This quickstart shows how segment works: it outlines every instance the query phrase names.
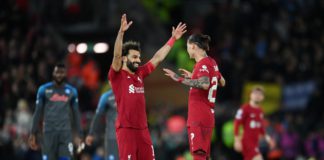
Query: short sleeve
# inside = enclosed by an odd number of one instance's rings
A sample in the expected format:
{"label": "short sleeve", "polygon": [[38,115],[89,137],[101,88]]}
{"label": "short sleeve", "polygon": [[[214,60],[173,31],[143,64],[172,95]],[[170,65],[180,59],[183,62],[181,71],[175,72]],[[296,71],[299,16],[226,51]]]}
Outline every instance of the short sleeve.
{"label": "short sleeve", "polygon": [[150,73],[154,71],[155,69],[154,65],[150,62],[149,62],[144,65],[139,67],[137,73],[139,75],[143,78],[147,77]]}
{"label": "short sleeve", "polygon": [[116,78],[121,74],[121,71],[117,72],[111,67],[110,68],[108,74],[108,79],[109,81],[113,81],[117,79]]}
{"label": "short sleeve", "polygon": [[38,90],[36,98],[36,105],[39,104],[43,104],[45,99],[45,87],[43,86],[41,86]]}
{"label": "short sleeve", "polygon": [[243,109],[241,108],[236,112],[235,119],[240,120],[244,119],[243,118]]}
{"label": "short sleeve", "polygon": [[239,128],[241,124],[242,126],[244,119],[244,113],[245,113],[243,108],[240,108],[236,113],[234,123],[234,134],[235,136],[239,135]]}

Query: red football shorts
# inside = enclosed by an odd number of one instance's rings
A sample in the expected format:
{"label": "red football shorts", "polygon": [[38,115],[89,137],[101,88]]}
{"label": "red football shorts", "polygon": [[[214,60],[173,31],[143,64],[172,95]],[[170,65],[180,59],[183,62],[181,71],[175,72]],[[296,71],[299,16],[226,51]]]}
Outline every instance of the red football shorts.
{"label": "red football shorts", "polygon": [[253,143],[253,145],[249,142],[244,142],[243,140],[242,145],[242,154],[244,158],[244,160],[251,160],[256,156],[261,153],[259,151],[258,145],[254,145]]}
{"label": "red football shorts", "polygon": [[[191,126],[189,127],[188,128],[188,135],[190,147],[190,151],[194,158],[194,160],[206,160],[210,155],[210,150],[211,140],[213,128]],[[205,154],[200,154],[203,153]]]}
{"label": "red football shorts", "polygon": [[120,160],[153,160],[155,159],[154,155],[154,151],[152,143],[148,129],[141,129],[123,128],[119,128],[117,129],[116,130],[116,134],[118,146]]}

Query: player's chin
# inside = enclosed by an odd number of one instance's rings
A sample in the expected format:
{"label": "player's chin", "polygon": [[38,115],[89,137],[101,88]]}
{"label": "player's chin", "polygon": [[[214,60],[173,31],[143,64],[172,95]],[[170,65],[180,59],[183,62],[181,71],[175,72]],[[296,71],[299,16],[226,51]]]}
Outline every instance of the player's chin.
{"label": "player's chin", "polygon": [[64,79],[57,79],[54,81],[58,84],[62,84],[64,81]]}

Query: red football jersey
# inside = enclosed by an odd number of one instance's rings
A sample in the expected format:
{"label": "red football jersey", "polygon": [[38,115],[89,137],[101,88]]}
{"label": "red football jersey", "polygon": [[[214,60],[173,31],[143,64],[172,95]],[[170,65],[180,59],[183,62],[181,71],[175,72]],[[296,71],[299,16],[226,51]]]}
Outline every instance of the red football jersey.
{"label": "red football jersey", "polygon": [[122,69],[118,72],[114,71],[112,67],[110,67],[109,75],[108,76],[112,86],[112,89],[115,95],[115,99],[117,104],[117,113],[116,126],[117,128],[124,127],[130,128],[143,129],[147,128],[147,123],[146,108],[144,92],[144,78],[150,74],[154,69],[154,67],[152,63],[149,62],[144,65],[139,67],[135,74],[131,74],[128,72]]}
{"label": "red football jersey", "polygon": [[264,135],[265,134],[264,125],[263,112],[261,108],[259,107],[253,107],[248,104],[245,104],[241,106],[241,107],[237,112],[235,117],[234,128],[234,134],[237,135],[239,134],[239,126],[243,124],[243,136],[242,141],[244,145],[253,146],[258,146],[259,138],[260,135]]}
{"label": "red football jersey", "polygon": [[191,87],[189,94],[188,120],[187,123],[188,126],[197,126],[210,127],[214,127],[214,109],[218,84],[221,77],[221,73],[219,72],[217,64],[213,58],[209,57],[205,57],[195,64],[192,75],[192,79],[198,79],[204,76],[209,77],[210,81],[210,85],[208,90],[205,90]]}

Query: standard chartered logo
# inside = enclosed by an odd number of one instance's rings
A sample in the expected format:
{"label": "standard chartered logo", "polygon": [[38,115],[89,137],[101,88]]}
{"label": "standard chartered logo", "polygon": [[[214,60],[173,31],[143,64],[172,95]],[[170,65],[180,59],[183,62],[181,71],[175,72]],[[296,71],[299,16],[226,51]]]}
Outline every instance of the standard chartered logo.
{"label": "standard chartered logo", "polygon": [[133,84],[129,85],[129,93],[135,93],[135,88]]}
{"label": "standard chartered logo", "polygon": [[252,129],[257,128],[261,128],[261,122],[260,122],[253,120],[251,121],[250,122],[250,128]]}
{"label": "standard chartered logo", "polygon": [[136,87],[132,84],[130,85],[129,86],[129,93],[131,94],[140,93],[144,93],[144,87]]}

